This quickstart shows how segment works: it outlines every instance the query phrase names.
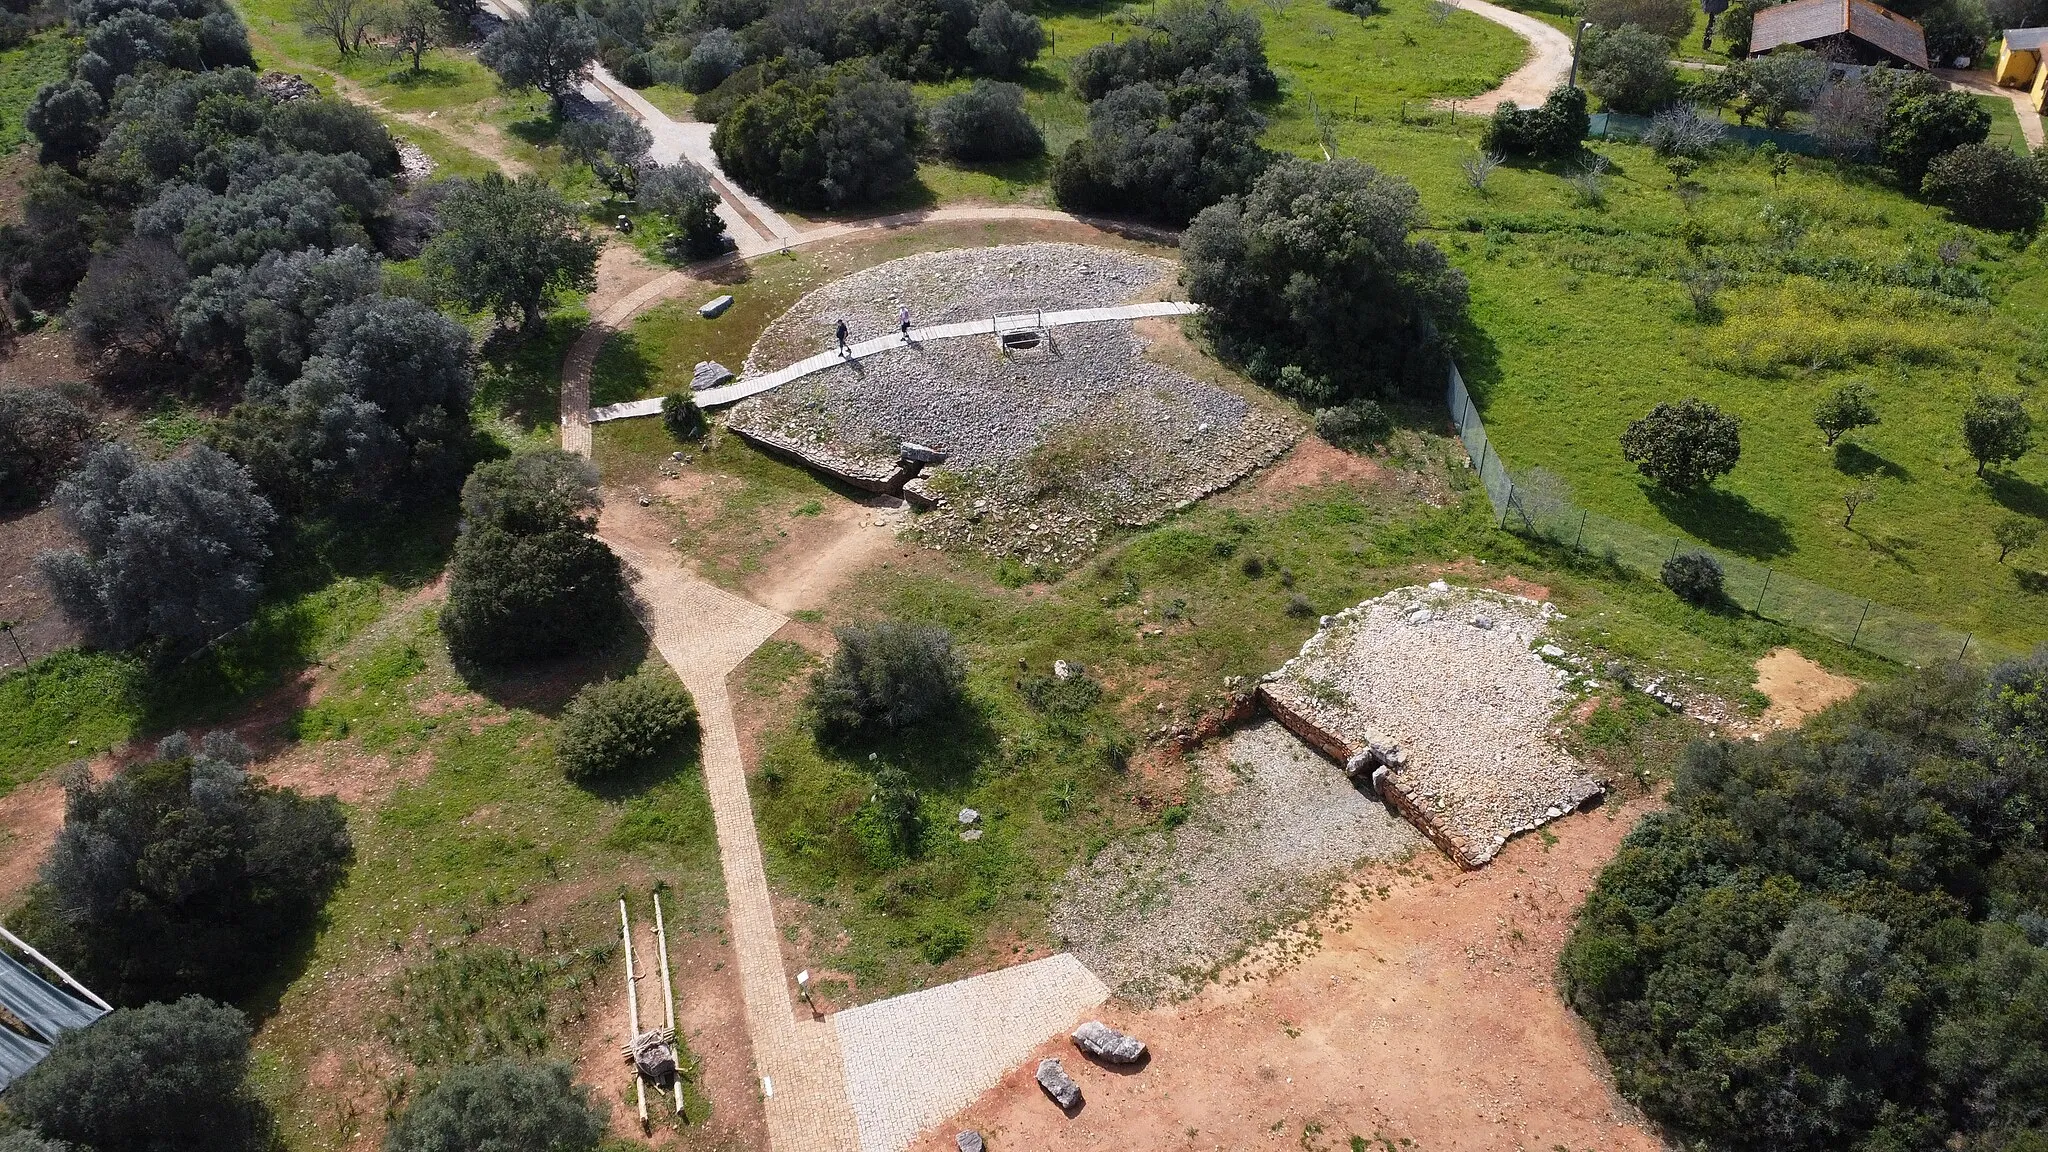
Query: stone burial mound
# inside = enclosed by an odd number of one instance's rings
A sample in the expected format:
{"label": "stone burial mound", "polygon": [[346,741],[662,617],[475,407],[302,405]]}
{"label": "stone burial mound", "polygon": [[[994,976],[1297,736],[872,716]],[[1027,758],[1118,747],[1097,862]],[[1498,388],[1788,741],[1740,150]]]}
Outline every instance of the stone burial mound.
{"label": "stone burial mound", "polygon": [[740,403],[726,422],[737,435],[864,489],[899,492],[929,510],[918,531],[929,543],[969,547],[1034,563],[1064,564],[1082,556],[1114,527],[1142,525],[1232,483],[1285,450],[1301,430],[1277,403],[1191,377],[1151,358],[1137,324],[1123,319],[1038,330],[1036,314],[1169,297],[1174,264],[1158,257],[1087,245],[1046,243],[927,253],[887,262],[813,291],[767,328],[747,358],[745,376],[760,375],[833,348],[837,323],[846,322],[851,343],[895,332],[903,306],[915,328],[1004,317],[1003,331],[894,348],[821,371]]}
{"label": "stone burial mound", "polygon": [[1478,867],[1496,856],[1509,837],[1571,812],[1605,789],[1577,761],[1546,738],[1558,712],[1569,702],[1566,671],[1545,661],[1564,652],[1543,639],[1549,622],[1559,616],[1552,606],[1483,589],[1453,589],[1439,581],[1429,586],[1401,588],[1327,618],[1295,658],[1260,682],[1259,694],[1268,711],[1286,727],[1375,789],[1463,867]]}

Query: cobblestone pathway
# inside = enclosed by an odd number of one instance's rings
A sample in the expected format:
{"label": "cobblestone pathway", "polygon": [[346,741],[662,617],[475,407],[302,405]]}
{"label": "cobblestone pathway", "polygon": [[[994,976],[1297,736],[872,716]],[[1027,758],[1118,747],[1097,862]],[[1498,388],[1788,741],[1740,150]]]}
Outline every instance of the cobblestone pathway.
{"label": "cobblestone pathway", "polygon": [[694,695],[702,721],[702,760],[727,890],[729,925],[741,981],[745,1011],[773,1152],[852,1152],[857,1147],[836,1032],[832,1024],[799,1017],[791,999],[725,681],[731,671],[786,621],[782,616],[693,577],[670,556],[648,556],[610,536],[606,542],[629,564],[642,618],[655,646]]}
{"label": "cobblestone pathway", "polygon": [[1048,1037],[1075,1026],[1087,1011],[1109,998],[1107,986],[1071,954],[1059,955],[839,1012],[832,1017],[845,1068],[846,1091],[857,1127],[861,1152],[900,1152],[922,1131],[965,1108],[1032,1053]]}

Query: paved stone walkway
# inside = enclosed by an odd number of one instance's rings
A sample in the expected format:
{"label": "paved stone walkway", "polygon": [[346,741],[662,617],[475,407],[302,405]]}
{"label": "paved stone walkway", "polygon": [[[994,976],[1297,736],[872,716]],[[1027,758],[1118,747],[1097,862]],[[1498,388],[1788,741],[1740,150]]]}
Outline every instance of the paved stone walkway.
{"label": "paved stone walkway", "polygon": [[[986,336],[1027,328],[1043,329],[1104,322],[1195,313],[1200,307],[1192,303],[1170,301],[1140,304],[1031,313],[910,329],[909,344],[973,336]],[[846,355],[832,349],[766,374],[693,393],[698,406],[707,408],[733,403],[851,360],[856,360],[905,346],[901,335],[888,335],[850,344]],[[663,401],[659,397],[598,407],[589,411],[588,423],[659,414]]]}
{"label": "paved stone walkway", "polygon": [[784,617],[693,577],[671,556],[648,556],[606,533],[602,520],[599,534],[629,564],[638,611],[656,647],[694,695],[702,723],[702,763],[727,890],[728,920],[773,1152],[852,1152],[857,1146],[836,1033],[831,1023],[799,1018],[792,1001],[725,682],[728,674],[786,621]]}
{"label": "paved stone walkway", "polygon": [[1028,1057],[1046,1038],[1068,1030],[1110,995],[1106,986],[1073,955],[1060,955],[839,1012],[831,1017],[844,1063],[846,1088],[858,1130],[860,1152],[900,1152],[922,1132],[966,1107]]}

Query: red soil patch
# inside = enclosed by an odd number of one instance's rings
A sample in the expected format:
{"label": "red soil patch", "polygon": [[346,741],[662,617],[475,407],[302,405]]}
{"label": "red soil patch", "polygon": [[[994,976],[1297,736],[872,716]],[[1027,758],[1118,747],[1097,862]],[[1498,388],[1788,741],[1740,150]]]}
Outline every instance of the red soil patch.
{"label": "red soil patch", "polygon": [[1251,491],[1261,496],[1276,497],[1308,488],[1336,485],[1373,485],[1384,481],[1389,473],[1386,467],[1370,458],[1335,447],[1314,434],[1306,434],[1280,460],[1256,475]]}
{"label": "red soil patch", "polygon": [[42,862],[63,824],[65,796],[61,784],[52,774],[15,789],[0,800],[0,909],[9,906],[35,879]]}
{"label": "red soil patch", "polygon": [[1438,566],[1431,570],[1436,574],[1448,579],[1489,588],[1510,595],[1519,596],[1540,602],[1549,601],[1552,596],[1551,589],[1546,585],[1536,583],[1493,568],[1473,559],[1462,559],[1451,564]]}
{"label": "red soil patch", "polygon": [[1765,729],[1799,727],[1809,717],[1854,694],[1862,685],[1856,680],[1829,672],[1794,649],[1782,646],[1760,658],[1755,665],[1757,676],[1754,687],[1771,701],[1760,721]]}
{"label": "red soil patch", "polygon": [[23,651],[30,662],[45,654],[78,643],[79,633],[57,608],[33,566],[36,557],[45,550],[75,548],[76,540],[63,525],[54,507],[10,512],[0,523],[0,618],[17,622],[12,635],[22,645],[19,653],[13,641],[0,640],[0,670],[12,669],[21,665]]}
{"label": "red soil patch", "polygon": [[[1415,866],[1365,869],[1292,952],[1238,969],[1187,1003],[1148,1011],[1111,1004],[1102,1018],[1151,1045],[1152,1062],[1134,1073],[1093,1066],[1063,1037],[1050,1042],[967,1111],[913,1146],[921,1152],[949,1151],[958,1128],[977,1128],[1003,1148],[1165,1150],[1289,1147],[1341,1151],[1352,1135],[1407,1141],[1429,1152],[1570,1148],[1655,1152],[1663,1146],[1613,1093],[1603,1062],[1554,988],[1555,965],[1573,915],[1590,883],[1649,803],[1636,801],[1558,820],[1550,849],[1535,837],[1516,840],[1486,869],[1464,874],[1432,855]],[[1080,1113],[1067,1119],[1045,1099],[1031,1078],[1039,1057],[1058,1056],[1087,1094]]]}

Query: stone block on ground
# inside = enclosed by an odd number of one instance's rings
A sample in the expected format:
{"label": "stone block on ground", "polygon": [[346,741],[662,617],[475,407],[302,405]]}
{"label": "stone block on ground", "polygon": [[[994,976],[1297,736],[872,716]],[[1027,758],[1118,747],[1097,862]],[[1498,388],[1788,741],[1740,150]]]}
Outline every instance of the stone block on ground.
{"label": "stone block on ground", "polygon": [[985,1146],[983,1138],[979,1132],[970,1130],[959,1132],[956,1136],[956,1147],[959,1152],[984,1152]]}
{"label": "stone block on ground", "polygon": [[733,302],[733,296],[726,294],[717,297],[700,306],[698,310],[701,317],[708,319],[717,317],[729,309]]}
{"label": "stone block on ground", "polygon": [[1071,1034],[1071,1041],[1085,1054],[1109,1063],[1130,1064],[1138,1062],[1146,1056],[1146,1045],[1135,1038],[1111,1028],[1099,1021],[1090,1021],[1083,1024]]}
{"label": "stone block on ground", "polygon": [[1065,1072],[1061,1061],[1056,1058],[1048,1058],[1040,1061],[1036,1074],[1036,1080],[1043,1091],[1064,1111],[1071,1112],[1078,1107],[1082,1099],[1081,1088]]}
{"label": "stone block on ground", "polygon": [[713,361],[703,361],[696,364],[693,371],[691,385],[693,390],[703,390],[714,387],[734,379],[734,373],[720,363]]}

